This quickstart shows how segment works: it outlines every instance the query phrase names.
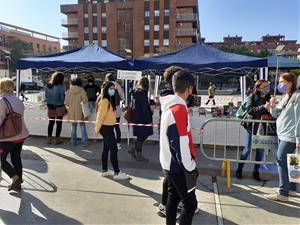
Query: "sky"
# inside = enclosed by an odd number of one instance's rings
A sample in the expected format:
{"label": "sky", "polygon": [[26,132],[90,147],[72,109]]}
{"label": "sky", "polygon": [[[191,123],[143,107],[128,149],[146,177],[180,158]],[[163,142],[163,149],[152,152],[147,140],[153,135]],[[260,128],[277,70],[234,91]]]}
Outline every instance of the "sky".
{"label": "sky", "polygon": [[[199,0],[200,27],[202,36],[206,38],[206,41],[222,41],[224,36],[231,35],[238,35],[243,36],[243,40],[259,40],[262,35],[269,34],[282,34],[286,35],[286,39],[291,39],[300,41],[300,0]],[[66,16],[60,13],[60,4],[68,4],[77,3],[77,0],[0,0],[0,21],[15,25],[56,36],[61,37],[63,32],[67,30],[61,26],[61,20]]]}

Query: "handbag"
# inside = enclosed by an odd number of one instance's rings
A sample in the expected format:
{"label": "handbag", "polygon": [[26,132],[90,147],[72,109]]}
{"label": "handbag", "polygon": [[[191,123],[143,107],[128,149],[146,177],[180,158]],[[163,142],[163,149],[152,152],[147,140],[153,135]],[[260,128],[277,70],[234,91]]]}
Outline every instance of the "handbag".
{"label": "handbag", "polygon": [[2,123],[0,127],[0,139],[4,139],[16,136],[22,133],[22,115],[14,112],[12,107],[9,101],[5,98],[3,98],[4,101],[7,107],[9,112],[7,113],[5,118]]}
{"label": "handbag", "polygon": [[88,107],[88,103],[85,103],[81,102],[82,111],[84,116],[84,118],[86,118],[90,116],[91,114],[91,112]]}
{"label": "handbag", "polygon": [[124,117],[125,118],[127,122],[131,122],[132,121],[133,113],[132,105],[130,104],[127,108],[125,112]]}
{"label": "handbag", "polygon": [[67,110],[65,106],[66,105],[61,105],[63,106],[57,106],[56,109],[56,113],[57,117],[63,117],[67,114]]}
{"label": "handbag", "polygon": [[288,172],[289,182],[291,182],[300,183],[300,152],[296,150],[294,154],[287,154],[287,160]]}

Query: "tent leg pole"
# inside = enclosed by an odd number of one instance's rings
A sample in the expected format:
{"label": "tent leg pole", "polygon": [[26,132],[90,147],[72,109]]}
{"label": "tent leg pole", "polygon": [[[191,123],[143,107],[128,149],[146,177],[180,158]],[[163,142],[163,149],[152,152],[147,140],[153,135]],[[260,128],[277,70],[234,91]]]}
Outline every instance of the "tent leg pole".
{"label": "tent leg pole", "polygon": [[20,92],[19,94],[20,90],[20,75],[21,71],[19,70],[17,70],[16,85],[16,94],[18,98],[20,94]]}

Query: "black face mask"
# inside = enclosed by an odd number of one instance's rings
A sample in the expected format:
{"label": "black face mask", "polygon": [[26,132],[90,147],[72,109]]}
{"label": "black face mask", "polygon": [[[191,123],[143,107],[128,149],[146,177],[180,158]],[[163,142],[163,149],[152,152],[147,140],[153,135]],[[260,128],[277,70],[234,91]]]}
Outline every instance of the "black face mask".
{"label": "black face mask", "polygon": [[89,79],[88,82],[89,83],[94,83],[94,80],[93,79]]}

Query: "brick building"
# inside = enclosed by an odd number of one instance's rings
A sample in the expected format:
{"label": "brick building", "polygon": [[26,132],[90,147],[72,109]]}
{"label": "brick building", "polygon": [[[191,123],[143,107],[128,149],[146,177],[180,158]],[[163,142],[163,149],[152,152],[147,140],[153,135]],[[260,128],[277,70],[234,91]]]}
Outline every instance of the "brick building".
{"label": "brick building", "polygon": [[283,35],[272,35],[266,34],[268,35],[262,36],[260,41],[242,41],[242,37],[240,36],[228,36],[223,38],[223,42],[209,42],[205,43],[208,44],[212,46],[212,47],[219,48],[222,46],[226,46],[232,48],[240,48],[244,47],[248,49],[252,52],[255,53],[259,53],[263,50],[265,49],[269,51],[271,53],[275,53],[275,50],[278,45],[284,45],[284,48],[281,55],[292,58],[297,58],[298,55],[300,55],[300,44],[297,43],[297,40],[285,40],[285,36]]}
{"label": "brick building", "polygon": [[11,51],[9,48],[9,40],[20,40],[29,43],[32,47],[35,55],[43,55],[48,54],[55,53],[60,51],[60,45],[59,38],[49,35],[35,31],[20,27],[5,23],[0,22],[0,69],[7,69],[7,62],[6,58],[10,55]]}
{"label": "brick building", "polygon": [[127,57],[140,58],[140,57],[149,56],[176,50],[187,46],[198,41],[199,33],[197,0],[78,0],[78,4],[73,4],[61,5],[61,12],[67,16],[67,19],[62,22],[62,26],[67,27],[67,33],[63,33],[63,39],[68,40],[68,45],[63,48],[67,50],[95,43],[112,51]]}

